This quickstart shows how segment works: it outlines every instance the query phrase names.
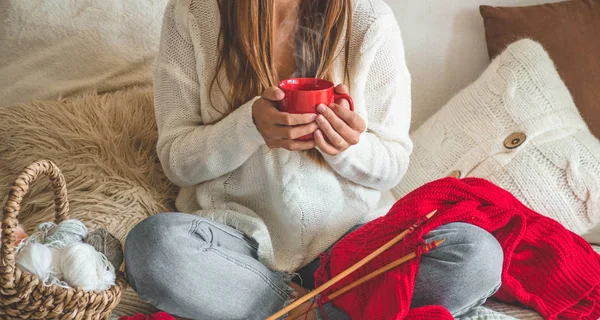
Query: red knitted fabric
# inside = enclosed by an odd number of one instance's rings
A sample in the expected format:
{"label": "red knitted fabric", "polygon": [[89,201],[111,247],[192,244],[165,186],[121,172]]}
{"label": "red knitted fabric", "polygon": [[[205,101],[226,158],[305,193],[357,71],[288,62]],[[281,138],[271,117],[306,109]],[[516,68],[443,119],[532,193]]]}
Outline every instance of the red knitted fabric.
{"label": "red knitted fabric", "polygon": [[175,320],[175,318],[164,312],[159,312],[152,315],[146,316],[147,315],[137,314],[134,316],[123,316],[118,319],[121,320]]}
{"label": "red knitted fabric", "polygon": [[[345,237],[333,247],[330,255],[315,274],[317,287],[343,271],[409,227],[425,215],[438,208],[438,213],[428,222],[394,246],[326,292],[322,297],[363,276],[411,252],[423,243],[423,235],[440,226],[453,222],[464,222],[479,226],[494,235],[504,249],[503,284],[495,298],[508,303],[520,303],[531,307],[548,319],[600,319],[600,257],[584,239],[567,230],[557,222],[532,211],[506,191],[485,180],[473,178],[462,179],[446,178],[425,185],[410,193],[395,204],[388,214],[366,225]],[[437,306],[409,310],[420,259],[415,259],[392,270],[384,275],[371,280],[333,301],[335,305],[355,319],[452,319],[451,315]]]}

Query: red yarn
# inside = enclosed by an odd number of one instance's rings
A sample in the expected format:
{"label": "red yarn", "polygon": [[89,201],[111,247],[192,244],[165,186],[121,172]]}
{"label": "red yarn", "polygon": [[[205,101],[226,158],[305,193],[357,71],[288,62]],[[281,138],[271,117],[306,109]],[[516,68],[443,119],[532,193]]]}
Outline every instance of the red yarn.
{"label": "red yarn", "polygon": [[159,312],[152,315],[146,316],[147,315],[137,314],[134,316],[123,316],[118,319],[121,320],[175,320],[175,318],[164,312]]}
{"label": "red yarn", "polygon": [[[331,293],[355,280],[413,251],[423,243],[423,235],[440,226],[453,222],[465,222],[481,227],[494,235],[504,249],[504,262],[502,276],[502,286],[494,297],[507,303],[529,305],[547,319],[600,319],[600,257],[584,239],[567,230],[557,222],[541,215],[526,207],[508,192],[483,179],[470,178],[464,179],[445,178],[425,185],[412,192],[396,203],[387,215],[376,220],[353,232],[334,245],[327,263],[315,275],[317,286],[323,284],[384,244],[427,214],[437,209],[438,213],[428,222],[409,236],[333,287]],[[452,319],[450,313],[438,305],[409,310],[420,259],[415,259],[396,268],[381,276],[370,281],[334,300],[333,304],[355,319]]]}

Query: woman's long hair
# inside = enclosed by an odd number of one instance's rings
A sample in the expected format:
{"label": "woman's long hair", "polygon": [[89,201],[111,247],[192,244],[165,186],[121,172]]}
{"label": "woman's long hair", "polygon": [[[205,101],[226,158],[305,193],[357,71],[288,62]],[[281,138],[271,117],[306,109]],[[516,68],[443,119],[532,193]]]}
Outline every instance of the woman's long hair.
{"label": "woman's long hair", "polygon": [[[266,88],[276,86],[279,79],[273,59],[274,45],[273,14],[275,0],[217,0],[219,4],[221,23],[219,38],[219,54],[217,68],[210,86],[211,95],[216,84],[228,100],[228,110],[219,110],[226,115],[254,97],[261,95]],[[298,9],[297,19],[294,23],[294,55],[298,69],[294,75],[296,77],[316,77],[330,80],[334,61],[342,52],[337,47],[343,42],[345,48],[344,65],[344,81],[348,80],[348,59],[352,20],[351,0],[302,0]],[[228,92],[224,92],[219,75],[223,71],[230,86]],[[322,163],[322,159],[316,149],[308,152],[310,157]]]}
{"label": "woman's long hair", "polygon": [[[222,88],[218,74],[223,69],[230,86],[229,92],[223,92],[228,100],[229,110],[221,110],[225,113],[230,112],[252,98],[261,95],[266,88],[277,86],[278,77],[273,59],[273,14],[274,0],[218,0],[221,14],[221,28],[219,34],[219,54],[216,71],[211,82],[211,90],[215,84]],[[350,41],[352,19],[351,0],[302,0],[298,9],[298,17],[294,30],[295,58],[298,69],[295,76],[300,77],[308,77],[329,78],[334,61],[341,52],[335,52],[340,42],[345,43],[345,81],[348,76],[348,48]],[[346,27],[346,33],[344,38],[344,27]]]}

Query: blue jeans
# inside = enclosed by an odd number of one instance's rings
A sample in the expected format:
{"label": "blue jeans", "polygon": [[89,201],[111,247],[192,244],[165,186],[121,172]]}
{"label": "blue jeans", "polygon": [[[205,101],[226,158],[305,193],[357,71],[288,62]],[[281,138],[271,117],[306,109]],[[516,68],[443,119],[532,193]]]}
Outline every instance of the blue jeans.
{"label": "blue jeans", "polygon": [[[257,260],[257,247],[255,242],[234,228],[193,215],[181,213],[165,213],[148,218],[132,229],[126,240],[125,253],[128,280],[142,299],[171,314],[192,319],[213,320],[264,319],[283,308],[290,297],[290,289],[284,275],[270,270]],[[464,314],[483,303],[500,288],[503,257],[502,249],[494,237],[482,229],[465,223],[450,223],[430,232],[426,237],[427,242],[443,238],[447,239],[440,247],[422,256],[411,307],[430,305],[443,305],[456,317]],[[317,260],[298,271],[305,286],[310,287],[313,283],[312,273],[319,265]],[[342,311],[329,304],[324,306],[324,312],[329,320],[350,319]]]}

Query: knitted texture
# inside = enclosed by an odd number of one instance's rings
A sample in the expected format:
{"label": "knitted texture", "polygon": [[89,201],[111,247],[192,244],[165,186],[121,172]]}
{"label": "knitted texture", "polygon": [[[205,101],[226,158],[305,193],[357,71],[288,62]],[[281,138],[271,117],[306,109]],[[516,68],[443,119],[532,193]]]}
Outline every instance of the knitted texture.
{"label": "knitted texture", "polygon": [[164,312],[159,312],[148,316],[140,314],[136,314],[135,316],[123,316],[118,319],[121,320],[176,320],[175,318]]}
{"label": "knitted texture", "polygon": [[[487,179],[508,190],[527,206],[562,223],[568,229],[580,235],[584,235],[600,224],[600,143],[589,131],[581,117],[568,90],[561,79],[547,53],[539,44],[530,40],[522,40],[513,44],[494,61],[478,80],[462,91],[437,113],[411,135],[415,145],[407,175],[394,190],[395,195],[399,198],[427,182],[447,176],[457,169],[461,177],[478,177]],[[514,133],[522,133],[526,140],[509,149],[504,141]]]}
{"label": "knitted texture", "polygon": [[[507,191],[485,180],[476,178],[457,179],[445,178],[427,184],[410,193],[395,204],[388,214],[364,226],[345,237],[333,246],[329,260],[315,273],[317,286],[340,273],[393,238],[428,213],[437,209],[438,213],[428,222],[406,238],[330,289],[331,293],[345,285],[413,251],[422,244],[424,235],[442,225],[453,222],[463,222],[476,225],[493,234],[502,246],[504,253],[502,285],[495,298],[508,303],[519,303],[531,307],[548,319],[598,319],[600,315],[600,257],[583,238],[569,231],[555,221],[539,214],[528,208]],[[440,315],[439,307],[426,307],[408,311],[419,266],[419,259],[414,259],[385,274],[366,283],[333,301],[335,305],[350,315],[352,319],[438,319]]]}
{"label": "knitted texture", "polygon": [[[220,18],[217,1],[171,0],[167,7],[163,24],[162,39],[154,71],[156,116],[159,133],[157,151],[165,172],[171,181],[182,187],[176,204],[179,211],[193,213],[234,227],[257,241],[260,262],[276,270],[293,271],[315,258],[354,225],[372,220],[388,211],[394,201],[389,191],[405,173],[412,148],[408,133],[410,122],[410,76],[406,67],[400,31],[391,9],[381,0],[364,0],[354,1],[349,67],[351,79],[350,87],[356,111],[368,124],[368,131],[362,134],[360,143],[336,157],[325,156],[328,166],[321,167],[302,153],[279,149],[269,150],[252,120],[252,105],[256,98],[244,104],[224,118],[222,112],[230,108],[217,85],[210,93],[210,84],[217,65]],[[333,83],[343,82],[343,53],[335,62]],[[223,91],[229,92],[229,85],[224,80]]]}

